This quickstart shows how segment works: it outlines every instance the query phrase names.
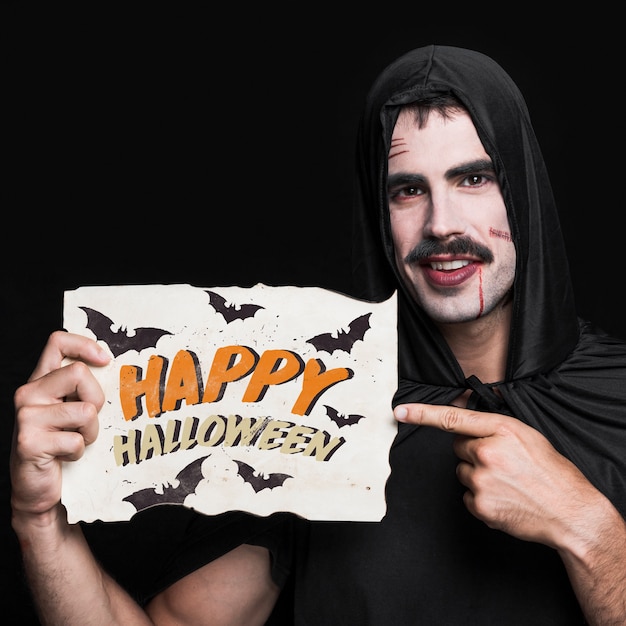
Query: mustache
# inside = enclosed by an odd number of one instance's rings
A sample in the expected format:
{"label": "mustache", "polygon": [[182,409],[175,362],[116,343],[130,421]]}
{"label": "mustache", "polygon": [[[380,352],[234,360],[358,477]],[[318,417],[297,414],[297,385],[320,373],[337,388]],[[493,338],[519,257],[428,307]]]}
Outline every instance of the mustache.
{"label": "mustache", "polygon": [[438,240],[430,239],[422,241],[409,252],[404,259],[404,262],[408,264],[415,263],[433,256],[442,255],[452,255],[467,254],[478,258],[486,263],[491,263],[494,259],[493,254],[490,249],[478,243],[467,237],[461,237],[445,243]]}

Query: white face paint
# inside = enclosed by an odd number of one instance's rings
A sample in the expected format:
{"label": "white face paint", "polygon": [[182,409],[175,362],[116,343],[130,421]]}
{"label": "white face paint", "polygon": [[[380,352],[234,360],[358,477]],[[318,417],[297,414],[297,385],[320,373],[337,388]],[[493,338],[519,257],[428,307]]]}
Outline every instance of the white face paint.
{"label": "white face paint", "polygon": [[[432,111],[424,128],[418,127],[411,112],[402,111],[394,129],[388,164],[388,192],[390,216],[396,263],[405,282],[416,300],[434,321],[442,323],[464,322],[486,316],[506,297],[512,286],[515,272],[516,254],[510,231],[505,204],[491,162],[467,112],[454,112],[446,120],[437,112]],[[433,248],[418,259],[407,256],[425,241],[433,244]],[[445,247],[457,241],[458,249]]]}

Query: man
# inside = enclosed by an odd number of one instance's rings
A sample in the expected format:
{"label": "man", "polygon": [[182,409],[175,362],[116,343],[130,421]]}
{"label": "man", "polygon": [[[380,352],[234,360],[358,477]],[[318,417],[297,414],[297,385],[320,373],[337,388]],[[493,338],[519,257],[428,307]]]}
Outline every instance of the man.
{"label": "man", "polygon": [[[379,524],[304,523],[295,584],[296,624],[477,624],[626,624],[626,346],[577,319],[555,204],[545,168],[521,93],[500,67],[482,54],[452,47],[430,46],[404,54],[381,73],[368,95],[358,138],[358,193],[355,212],[355,281],[359,298],[382,299],[397,288],[399,308],[399,387],[394,402],[400,430],[390,453],[392,471],[387,486],[387,514]],[[442,409],[414,403],[443,404]]]}
{"label": "man", "polygon": [[[355,292],[358,297],[380,301],[397,289],[399,306],[399,387],[394,402],[399,431],[390,456],[392,470],[387,487],[387,514],[380,523],[297,521],[294,573],[294,623],[299,625],[440,624],[623,624],[626,608],[626,346],[577,319],[557,214],[545,168],[521,94],[500,67],[482,54],[450,47],[430,46],[409,52],[384,70],[369,93],[359,135],[359,183],[355,214]],[[59,502],[59,458],[75,459],[96,435],[101,392],[82,362],[60,369],[63,354],[100,366],[107,361],[92,341],[59,332],[52,336],[30,381],[16,392],[17,438],[12,458],[14,526],[23,546],[26,569],[41,611],[51,622],[81,623],[81,615],[91,615],[94,623],[263,624],[284,580],[275,574],[289,564],[267,537],[282,533],[290,547],[289,525],[255,528],[254,523],[229,534],[229,546],[218,532],[205,535],[219,547],[197,558],[202,532],[191,529],[176,573],[164,578],[147,594],[145,611],[98,565],[80,528],[66,525]]]}

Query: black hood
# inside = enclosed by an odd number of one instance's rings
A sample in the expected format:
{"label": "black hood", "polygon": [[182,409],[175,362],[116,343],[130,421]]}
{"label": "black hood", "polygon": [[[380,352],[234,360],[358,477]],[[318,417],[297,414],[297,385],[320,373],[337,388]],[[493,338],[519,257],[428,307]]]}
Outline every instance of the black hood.
{"label": "black hood", "polygon": [[[466,388],[475,390],[472,406],[512,414],[544,432],[558,449],[574,460],[595,484],[621,502],[621,512],[626,511],[626,353],[624,342],[610,338],[578,318],[565,248],[551,185],[523,96],[508,74],[495,61],[480,53],[455,47],[431,45],[408,52],[386,68],[370,90],[358,131],[353,261],[354,296],[368,300],[381,301],[397,290],[399,309],[399,388],[394,402],[418,401],[448,403]],[[386,194],[387,160],[393,128],[401,106],[421,96],[450,92],[467,107],[484,147],[492,159],[501,186],[517,256],[512,325],[505,379],[497,384],[502,396],[501,402],[475,378],[465,379],[459,364],[435,325],[411,298],[395,266]],[[401,430],[400,440],[410,434],[411,428]]]}
{"label": "black hood", "polygon": [[[385,69],[369,93],[359,132],[359,193],[356,210],[356,222],[359,233],[355,250],[355,278],[359,297],[377,300],[398,288],[401,301],[400,310],[408,312],[400,320],[405,342],[409,341],[413,349],[402,369],[411,379],[449,385],[463,384],[462,373],[437,330],[420,308],[413,303],[395,267],[389,223],[386,190],[387,157],[393,130],[400,106],[425,95],[451,92],[466,106],[471,115],[482,143],[493,161],[506,205],[517,255],[517,267],[514,291],[514,317],[506,379],[510,380],[549,370],[559,363],[573,350],[578,338],[578,323],[566,254],[551,186],[522,94],[504,70],[490,58],[478,52],[446,46],[428,46],[407,53]],[[384,258],[372,253],[371,249],[379,249],[382,235]],[[440,367],[433,368],[433,358]]]}

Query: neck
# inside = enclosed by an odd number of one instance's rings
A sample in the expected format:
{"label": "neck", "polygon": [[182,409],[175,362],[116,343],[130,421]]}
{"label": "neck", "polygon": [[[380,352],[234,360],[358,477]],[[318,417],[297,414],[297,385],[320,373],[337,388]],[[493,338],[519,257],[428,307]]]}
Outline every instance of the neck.
{"label": "neck", "polygon": [[487,316],[469,322],[450,324],[438,324],[439,328],[459,363],[466,378],[472,375],[477,377],[484,383],[495,383],[504,379],[508,352],[508,345],[512,313],[512,305],[510,300],[505,304],[495,309]]}

